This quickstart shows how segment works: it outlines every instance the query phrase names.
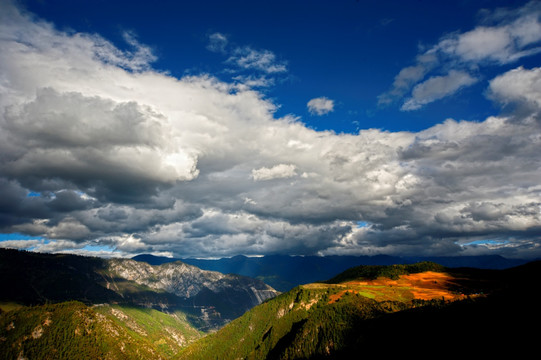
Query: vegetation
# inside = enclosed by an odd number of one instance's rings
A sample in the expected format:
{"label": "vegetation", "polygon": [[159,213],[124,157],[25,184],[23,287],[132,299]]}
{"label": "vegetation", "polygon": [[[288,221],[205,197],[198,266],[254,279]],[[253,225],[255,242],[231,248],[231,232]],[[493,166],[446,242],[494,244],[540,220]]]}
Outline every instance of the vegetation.
{"label": "vegetation", "polygon": [[367,279],[375,279],[382,277],[393,279],[398,279],[400,275],[404,275],[429,271],[437,272],[441,272],[445,271],[445,267],[435,263],[427,261],[417,263],[404,265],[402,264],[383,266],[384,265],[363,265],[351,268],[330,279],[325,283],[335,284],[358,279],[360,278]]}
{"label": "vegetation", "polygon": [[68,359],[72,358],[87,359],[105,358],[109,352],[115,352],[113,345],[106,333],[98,330],[103,324],[93,311],[80,302],[69,302],[60,304],[31,307],[5,313],[0,316],[0,340],[3,344],[0,348],[0,358],[7,359],[27,358],[32,359]]}
{"label": "vegetation", "polygon": [[177,353],[184,347],[204,335],[204,333],[190,326],[185,314],[181,312],[176,312],[169,314],[153,309],[128,306],[108,305],[93,307],[96,312],[103,315],[124,331],[135,343],[144,344],[152,349],[163,358],[170,358]]}
{"label": "vegetation", "polygon": [[[418,272],[443,270],[437,264],[424,263],[413,266],[373,267],[360,267],[341,275],[326,284],[311,284],[297,287],[253,309],[215,333],[202,338],[180,352],[177,359],[348,359],[378,356],[403,356],[407,354],[422,358],[433,358],[445,354],[449,356],[486,356],[511,352],[515,356],[525,355],[535,349],[536,335],[525,324],[537,324],[541,317],[541,312],[536,304],[540,295],[536,283],[541,271],[541,263],[507,271],[478,271],[474,269],[460,269],[452,272],[461,276],[454,278],[453,289],[471,293],[462,300],[449,301],[438,298],[425,300],[403,296],[403,290],[385,290],[387,300],[382,300],[371,290],[359,291],[355,284],[339,283],[357,279],[358,274],[364,279],[395,278],[401,274],[414,274]],[[473,292],[479,288],[490,290],[481,296]],[[501,339],[495,347],[494,339]],[[372,299],[362,294],[373,294]],[[394,300],[388,300],[394,294]]]}
{"label": "vegetation", "polygon": [[105,268],[104,260],[97,258],[60,254],[56,255],[35,253],[8,249],[1,249],[0,254],[0,287],[7,290],[0,292],[0,301],[11,301],[26,305],[35,305],[53,302],[60,302],[68,300],[77,300],[86,304],[122,301],[122,296],[102,286],[103,278],[99,275],[98,271]]}
{"label": "vegetation", "polygon": [[[540,291],[536,285],[541,272],[541,262],[535,262],[508,270],[451,269],[429,262],[406,265],[378,266],[361,266],[352,268],[325,282],[298,286],[250,310],[216,332],[207,335],[192,324],[204,327],[199,308],[186,311],[172,294],[154,291],[144,286],[113,277],[102,266],[101,260],[70,256],[0,252],[0,284],[5,290],[0,295],[0,359],[221,359],[343,359],[409,355],[423,357],[478,355],[485,357],[511,350],[516,358],[532,350],[536,342],[536,333],[529,330],[541,320],[538,302]],[[104,277],[114,282],[115,292],[102,285]],[[72,298],[80,301],[64,301]]]}
{"label": "vegetation", "polygon": [[355,324],[362,320],[375,318],[387,313],[405,309],[411,306],[401,302],[378,302],[359,295],[346,295],[336,302],[330,302],[331,297],[340,290],[333,288],[308,288],[300,286],[249,311],[242,317],[232,322],[216,333],[203,338],[179,353],[179,359],[277,359],[304,358],[329,355],[343,348],[354,335]]}
{"label": "vegetation", "polygon": [[26,307],[0,314],[0,358],[5,359],[27,358],[32,359],[169,359],[187,344],[202,336],[200,332],[188,326],[182,314],[169,315],[156,310],[106,305],[90,307],[76,301],[62,303]]}

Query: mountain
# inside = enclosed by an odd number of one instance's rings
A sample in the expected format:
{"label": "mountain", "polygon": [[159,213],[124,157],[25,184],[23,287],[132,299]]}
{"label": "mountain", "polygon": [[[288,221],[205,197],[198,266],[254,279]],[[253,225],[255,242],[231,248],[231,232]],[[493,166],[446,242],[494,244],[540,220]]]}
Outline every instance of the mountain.
{"label": "mountain", "polygon": [[225,321],[231,320],[241,315],[247,310],[278,294],[275,290],[261,281],[244,276],[230,274],[226,275],[218,272],[202,270],[194,266],[177,261],[160,265],[153,265],[128,259],[112,259],[107,262],[109,271],[119,277],[147,287],[155,291],[162,291],[173,294],[185,300],[184,303],[199,307],[207,312],[212,311],[213,317],[217,315]]}
{"label": "mountain", "polygon": [[541,272],[541,261],[505,270],[494,270],[463,268],[448,268],[428,262],[409,265],[375,266],[362,266],[351,269],[326,282],[301,285],[252,309],[217,332],[209,335],[184,348],[179,355],[179,359],[352,359],[368,357],[411,356],[417,358],[488,356],[502,356],[511,355],[518,359],[536,351],[537,337],[536,326],[541,318],[541,310],[538,305],[540,292],[537,285]]}
{"label": "mountain", "polygon": [[298,285],[305,284],[328,279],[349,268],[360,265],[377,265],[410,264],[425,261],[432,261],[447,267],[468,267],[486,269],[504,269],[525,264],[527,260],[504,258],[496,255],[484,256],[427,257],[400,257],[383,255],[369,256],[297,256],[275,255],[260,257],[235,256],[231,258],[213,259],[177,259],[144,254],[133,257],[134,260],[146,262],[150,264],[157,265],[180,260],[185,263],[193,265],[205,270],[216,271],[226,274],[238,274],[259,279],[281,292],[287,291]]}
{"label": "mountain", "polygon": [[170,359],[184,347],[209,332],[216,330],[253,307],[278,294],[275,290],[258,280],[239,275],[226,275],[216,272],[203,270],[179,261],[156,266],[128,259],[107,259],[61,254],[47,254],[5,249],[0,250],[0,358],[5,359],[27,358],[31,359],[52,358],[70,359],[74,358],[141,359]]}
{"label": "mountain", "polygon": [[171,315],[152,309],[139,308],[104,304],[90,307],[80,302],[72,301],[21,308],[0,314],[0,359],[86,359],[90,360],[101,359],[170,359],[184,347],[204,334],[189,326],[181,312]]}
{"label": "mountain", "polygon": [[0,249],[0,287],[5,290],[0,293],[0,301],[29,305],[35,305],[76,300],[88,305],[106,303],[152,308],[162,311],[173,311],[180,310],[186,312],[193,326],[205,330],[219,328],[229,321],[241,315],[247,310],[269,298],[277,295],[276,291],[261,281],[238,275],[226,275],[216,272],[202,270],[194,266],[178,262],[154,266],[129,259],[106,259],[60,254],[43,254],[5,249]]}
{"label": "mountain", "polygon": [[541,275],[541,262],[537,261],[506,269],[454,268],[428,261],[387,265],[367,264],[355,266],[321,281],[303,284],[281,294],[259,281],[242,276],[206,271],[179,261],[155,265],[131,259],[103,259],[69,255],[54,255],[11,250],[0,250],[0,359],[157,359],[172,360],[221,359],[347,359],[377,356],[414,356],[418,358],[480,356],[484,358],[496,355],[523,358],[536,349],[538,333],[533,330],[541,319],[539,279]]}

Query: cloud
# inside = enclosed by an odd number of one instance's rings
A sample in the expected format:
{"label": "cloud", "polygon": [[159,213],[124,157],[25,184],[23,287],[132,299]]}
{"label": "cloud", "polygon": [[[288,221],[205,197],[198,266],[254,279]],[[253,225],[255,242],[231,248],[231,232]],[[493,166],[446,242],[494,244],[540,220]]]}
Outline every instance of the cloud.
{"label": "cloud", "polygon": [[123,54],[122,58],[127,58],[131,60],[127,64],[128,68],[138,71],[149,68],[149,65],[153,62],[157,60],[157,58],[154,54],[152,49],[146,45],[142,44],[137,40],[136,36],[133,32],[125,31],[123,35],[124,40],[135,50],[132,52]]}
{"label": "cloud", "polygon": [[285,62],[277,60],[276,55],[272,52],[268,50],[257,50],[247,46],[241,47],[235,49],[227,62],[233,63],[241,69],[256,70],[269,74],[286,72],[288,70]]}
{"label": "cloud", "polygon": [[34,248],[43,244],[43,240],[8,240],[0,242],[0,248],[6,248],[23,250],[31,248]]}
{"label": "cloud", "polygon": [[407,111],[416,110],[430,103],[448,96],[455,93],[463,88],[473,84],[478,81],[467,73],[462,71],[451,70],[446,76],[434,76],[415,86],[412,92],[412,97],[406,100],[400,109]]}
{"label": "cloud", "polygon": [[541,46],[528,47],[541,41],[541,36],[534,36],[541,31],[541,24],[536,17],[528,17],[510,25],[499,27],[479,27],[471,31],[441,41],[439,45],[444,52],[454,56],[465,62],[494,62],[502,64],[513,62],[523,57],[532,55],[541,52]]}
{"label": "cloud", "polygon": [[[411,95],[402,103],[401,110],[405,111],[418,110],[430,102],[444,98],[454,93],[451,89],[470,85],[475,82],[471,75],[465,76],[465,72],[470,73],[473,68],[480,72],[487,67],[501,66],[515,62],[520,59],[541,52],[541,3],[537,1],[532,1],[517,9],[498,9],[492,12],[485,12],[481,23],[472,30],[464,32],[456,32],[442,36],[436,44],[416,57],[414,65],[403,68],[395,78],[391,88],[378,96],[378,105],[383,106],[388,106],[395,102],[403,99],[411,91]],[[426,80],[422,80],[433,71],[444,72],[450,74],[447,78],[439,76],[433,76]],[[446,84],[450,91],[442,91]],[[421,102],[415,99],[421,96]],[[435,93],[430,93],[431,88]]]}
{"label": "cloud", "polygon": [[[44,238],[4,244],[53,251],[96,252],[108,250],[123,257],[142,252],[204,257],[274,254],[463,254],[496,251],[486,247],[469,245],[492,239],[504,240],[497,248],[499,255],[535,257],[540,255],[541,212],[539,147],[541,136],[538,121],[540,84],[539,69],[516,68],[491,80],[489,91],[495,102],[520,106],[519,110],[476,122],[449,120],[419,132],[390,132],[371,128],[352,135],[308,129],[293,116],[277,117],[277,106],[251,87],[240,87],[204,74],[179,78],[152,69],[150,59],[136,50],[126,53],[99,36],[59,30],[2,2],[0,14],[0,186],[0,232],[17,233]],[[419,106],[434,98],[434,93],[444,97],[471,80],[465,69],[452,69],[436,78],[421,68],[404,71],[396,83],[402,88],[413,87]],[[253,64],[251,70],[271,76]],[[370,225],[359,228],[359,221]]]}
{"label": "cloud", "polygon": [[417,64],[403,68],[395,77],[391,90],[378,96],[378,105],[383,106],[389,105],[406,94],[410,90],[413,85],[423,79],[428,72],[434,67],[435,67],[438,61],[437,57],[434,54],[429,53],[417,56]]}
{"label": "cloud", "polygon": [[90,96],[72,92],[59,93],[51,88],[38,89],[35,99],[23,104],[9,106],[3,119],[3,143],[0,148],[13,156],[10,162],[0,164],[2,174],[18,178],[20,182],[39,190],[51,190],[48,185],[35,183],[37,177],[57,178],[69,181],[78,188],[93,187],[92,196],[101,197],[106,192],[115,192],[120,195],[136,188],[146,192],[159,184],[166,185],[176,181],[193,179],[197,175],[194,158],[174,142],[162,143],[168,127],[150,109],[138,106],[135,102],[116,102],[102,97]]}
{"label": "cloud", "polygon": [[207,45],[208,50],[216,53],[220,53],[228,57],[225,62],[229,67],[226,72],[232,74],[232,79],[236,84],[237,88],[243,90],[247,90],[251,88],[263,88],[268,87],[274,84],[277,77],[282,76],[287,73],[287,62],[278,59],[272,51],[264,49],[255,49],[249,46],[242,46],[230,45],[228,37],[222,33],[216,32],[208,36],[209,41]]}
{"label": "cloud", "polygon": [[277,179],[288,178],[292,177],[296,175],[295,166],[290,164],[280,164],[274,166],[270,168],[263,167],[259,169],[252,169],[252,177],[255,181]]}
{"label": "cloud", "polygon": [[319,97],[317,98],[311,99],[307,104],[308,109],[311,114],[322,115],[324,115],[333,111],[334,111],[334,101],[325,97]]}
{"label": "cloud", "polygon": [[232,78],[239,83],[238,88],[244,90],[252,88],[262,88],[271,86],[275,84],[275,78],[264,75],[259,76],[251,74],[252,75],[238,75]]}
{"label": "cloud", "polygon": [[213,52],[224,53],[226,52],[226,46],[228,45],[228,41],[227,37],[223,34],[217,32],[209,35],[209,41],[207,47],[208,50]]}
{"label": "cloud", "polygon": [[499,76],[491,80],[489,86],[490,96],[501,103],[505,104],[512,103],[528,104],[541,109],[541,68],[526,69],[522,67],[518,67]]}

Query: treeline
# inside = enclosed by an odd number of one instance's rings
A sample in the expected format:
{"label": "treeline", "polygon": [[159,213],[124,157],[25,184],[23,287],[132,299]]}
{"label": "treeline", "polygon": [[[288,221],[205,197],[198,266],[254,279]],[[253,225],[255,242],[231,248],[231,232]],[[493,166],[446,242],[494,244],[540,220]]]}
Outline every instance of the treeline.
{"label": "treeline", "polygon": [[188,329],[182,329],[181,321],[151,309],[117,308],[120,317],[111,314],[111,307],[105,305],[95,309],[75,300],[61,303],[26,307],[0,314],[0,359],[26,359],[37,360],[46,359],[57,360],[86,359],[90,360],[103,359],[115,360],[120,359],[170,359],[182,346],[176,342],[181,338],[187,341],[200,336],[196,334],[191,334]]}
{"label": "treeline", "polygon": [[103,333],[96,330],[99,325],[93,311],[80,302],[67,302],[65,303],[23,308],[19,310],[3,313],[0,317],[0,358],[5,359],[25,358],[30,359],[94,359],[105,358],[107,354],[107,340]]}

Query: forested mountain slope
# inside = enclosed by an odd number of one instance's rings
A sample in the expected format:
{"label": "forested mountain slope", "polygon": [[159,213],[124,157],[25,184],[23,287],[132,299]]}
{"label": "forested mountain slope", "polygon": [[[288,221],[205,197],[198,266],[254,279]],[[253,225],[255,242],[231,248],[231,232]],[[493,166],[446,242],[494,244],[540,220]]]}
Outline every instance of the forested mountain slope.
{"label": "forested mountain slope", "polygon": [[536,334],[533,327],[541,318],[541,311],[538,306],[539,290],[536,284],[541,274],[541,263],[537,262],[508,270],[450,269],[431,263],[382,267],[363,266],[349,270],[330,281],[299,286],[253,309],[215,333],[203,338],[181,351],[179,359],[354,359],[372,356],[404,356],[408,354],[417,358],[434,358],[444,354],[450,356],[505,354],[511,352],[516,356],[534,350]]}

